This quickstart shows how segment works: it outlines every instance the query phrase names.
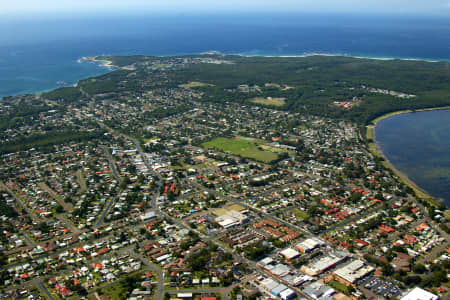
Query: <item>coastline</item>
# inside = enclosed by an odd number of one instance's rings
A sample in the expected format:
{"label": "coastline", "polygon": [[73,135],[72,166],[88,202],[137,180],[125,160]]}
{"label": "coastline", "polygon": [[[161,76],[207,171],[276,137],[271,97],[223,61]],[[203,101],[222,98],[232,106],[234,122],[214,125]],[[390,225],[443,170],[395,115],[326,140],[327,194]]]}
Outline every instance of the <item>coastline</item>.
{"label": "coastline", "polygon": [[[420,187],[413,181],[404,173],[395,167],[392,163],[386,156],[381,149],[379,144],[376,141],[376,126],[378,122],[386,118],[402,114],[420,112],[426,111],[443,110],[449,110],[450,106],[445,106],[443,107],[427,108],[415,110],[404,110],[388,113],[377,118],[371,121],[369,125],[366,126],[366,138],[368,141],[369,150],[373,155],[384,159],[383,163],[386,167],[390,169],[407,185],[414,190],[417,196],[421,198],[429,203],[437,208],[441,204],[434,196],[430,195],[427,191]],[[450,214],[450,207],[445,210]]]}
{"label": "coastline", "polygon": [[[194,53],[178,53],[159,55],[157,56],[164,57],[176,56],[195,55],[233,55],[245,57],[287,57],[285,58],[294,57],[309,57],[313,56],[336,57],[345,57],[359,59],[363,59],[387,61],[397,60],[410,61],[420,61],[432,63],[446,62],[450,62],[450,58],[425,58],[403,57],[386,57],[365,55],[341,53],[305,52],[301,54],[294,54],[260,53],[252,54],[248,52],[230,53],[225,53],[214,50],[212,51],[205,51]],[[97,63],[99,67],[105,68],[111,71],[122,69],[127,69],[127,67],[121,67],[113,64],[113,62],[108,60],[101,60],[96,58],[99,56],[84,56],[77,59],[77,63],[84,63],[86,62]],[[3,97],[22,95],[20,94],[30,94],[46,92],[63,86],[56,85],[51,88],[31,90],[26,92],[20,92],[11,94],[7,94],[0,96],[0,102]],[[77,81],[86,78],[84,77],[80,77]],[[128,56],[126,55],[111,55],[114,56]]]}
{"label": "coastline", "polygon": [[111,70],[118,69],[120,69],[120,67],[113,64],[113,62],[109,60],[103,59],[99,59],[95,56],[86,56],[81,58],[77,61],[80,63],[87,62],[91,62],[100,63],[101,66],[107,68]]}
{"label": "coastline", "polygon": [[234,55],[246,57],[284,57],[289,58],[289,57],[293,58],[298,57],[298,58],[305,57],[317,56],[334,57],[345,57],[359,59],[379,60],[384,61],[400,60],[405,61],[420,61],[432,63],[446,62],[450,62],[450,59],[446,58],[438,58],[434,59],[428,58],[406,57],[390,57],[374,56],[354,55],[342,53],[327,53],[311,52],[300,54],[296,54],[288,55],[290,54],[280,55],[275,55],[269,54],[269,55],[261,53],[259,54],[249,54],[244,52],[227,54],[216,51],[215,50],[216,54],[229,55]]}

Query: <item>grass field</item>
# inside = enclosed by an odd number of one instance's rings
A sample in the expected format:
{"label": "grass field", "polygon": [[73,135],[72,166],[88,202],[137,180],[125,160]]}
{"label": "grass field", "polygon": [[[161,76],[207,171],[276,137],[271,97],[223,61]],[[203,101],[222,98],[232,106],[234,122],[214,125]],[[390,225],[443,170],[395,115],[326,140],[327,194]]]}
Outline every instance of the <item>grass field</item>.
{"label": "grass field", "polygon": [[243,157],[253,159],[267,163],[277,159],[278,155],[275,153],[267,150],[263,150],[261,146],[264,142],[260,140],[240,137],[236,137],[231,139],[219,137],[207,142],[206,142],[201,145],[205,148],[213,148],[224,152]]}
{"label": "grass field", "polygon": [[199,82],[190,82],[186,84],[179,85],[179,87],[184,88],[191,88],[200,87],[209,86],[213,86],[215,85]]}
{"label": "grass field", "polygon": [[296,152],[280,148],[270,146],[266,145],[261,145],[260,147],[264,150],[270,151],[276,153],[287,153],[292,154]]}
{"label": "grass field", "polygon": [[296,218],[301,220],[303,221],[309,218],[310,216],[305,212],[299,209],[294,209],[292,212],[295,214]]}
{"label": "grass field", "polygon": [[239,212],[245,210],[245,207],[242,206],[238,204],[233,204],[227,207],[230,210],[237,211]]}
{"label": "grass field", "polygon": [[153,137],[151,138],[145,138],[143,139],[146,145],[150,143],[152,141],[158,140],[158,138],[157,137]]}
{"label": "grass field", "polygon": [[278,106],[283,106],[285,103],[285,98],[275,98],[269,97],[267,98],[258,97],[250,99],[250,103],[251,102],[264,105]]}
{"label": "grass field", "polygon": [[371,125],[367,126],[367,134],[366,136],[368,140],[373,140],[374,138],[374,125]]}
{"label": "grass field", "polygon": [[328,283],[331,287],[332,287],[346,294],[349,294],[351,292],[351,288],[335,280],[333,280]]}
{"label": "grass field", "polygon": [[118,300],[122,299],[127,296],[127,292],[120,284],[116,284],[114,285],[113,285],[104,289],[103,290],[102,292],[113,300]]}

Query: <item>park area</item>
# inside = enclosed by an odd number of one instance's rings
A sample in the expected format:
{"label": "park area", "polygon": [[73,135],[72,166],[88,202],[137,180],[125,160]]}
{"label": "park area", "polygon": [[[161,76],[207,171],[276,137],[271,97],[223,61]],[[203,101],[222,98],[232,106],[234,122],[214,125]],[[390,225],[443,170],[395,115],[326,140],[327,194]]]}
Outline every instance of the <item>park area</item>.
{"label": "park area", "polygon": [[251,102],[268,106],[275,106],[279,107],[284,105],[285,103],[285,98],[277,98],[269,97],[265,98],[259,97],[254,98],[250,99],[250,103]]}
{"label": "park area", "polygon": [[205,148],[211,148],[219,150],[230,154],[252,159],[267,163],[268,163],[279,158],[277,154],[268,150],[263,150],[264,141],[257,139],[242,137],[227,138],[219,137],[204,143],[201,145]]}

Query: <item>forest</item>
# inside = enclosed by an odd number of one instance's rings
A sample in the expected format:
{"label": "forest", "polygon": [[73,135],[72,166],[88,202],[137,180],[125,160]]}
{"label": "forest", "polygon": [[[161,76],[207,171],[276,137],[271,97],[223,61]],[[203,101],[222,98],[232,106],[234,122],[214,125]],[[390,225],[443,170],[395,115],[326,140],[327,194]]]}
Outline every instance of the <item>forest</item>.
{"label": "forest", "polygon": [[[207,93],[209,101],[229,101],[246,102],[250,105],[259,105],[254,103],[248,103],[252,97],[286,97],[285,106],[273,108],[309,113],[327,117],[347,119],[363,124],[367,123],[379,116],[394,111],[406,109],[417,109],[450,105],[450,64],[446,62],[431,62],[419,61],[362,59],[346,57],[318,56],[291,58],[226,56],[222,58],[236,62],[230,65],[198,64],[182,69],[174,74],[174,80],[180,83],[191,81],[197,81],[215,85],[195,88]],[[362,86],[416,95],[412,98],[401,98],[386,94],[376,93],[364,88]],[[261,92],[229,92],[242,84],[261,87]],[[350,101],[354,99],[358,100],[351,109],[346,110],[332,104],[335,102]],[[289,89],[277,88],[272,85],[265,87],[268,82],[290,87]]]}

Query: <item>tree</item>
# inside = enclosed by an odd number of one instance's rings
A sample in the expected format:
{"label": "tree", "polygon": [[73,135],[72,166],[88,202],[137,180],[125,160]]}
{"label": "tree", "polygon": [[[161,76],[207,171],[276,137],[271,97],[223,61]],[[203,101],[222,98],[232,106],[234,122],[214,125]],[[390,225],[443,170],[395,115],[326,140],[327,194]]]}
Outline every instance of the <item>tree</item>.
{"label": "tree", "polygon": [[39,230],[43,233],[48,233],[50,230],[50,228],[46,222],[41,222],[38,226]]}
{"label": "tree", "polygon": [[392,275],[394,272],[394,271],[393,267],[389,264],[384,264],[386,265],[383,265],[382,269],[383,275],[388,276]]}
{"label": "tree", "polygon": [[56,213],[63,213],[64,212],[64,208],[60,205],[58,204],[55,209]]}
{"label": "tree", "polygon": [[426,272],[426,269],[424,265],[422,264],[416,264],[412,266],[412,270],[416,273],[418,274],[422,274]]}
{"label": "tree", "polygon": [[411,275],[413,276],[407,276],[404,281],[405,284],[409,286],[414,286],[420,283],[421,281],[421,277],[416,275]]}

